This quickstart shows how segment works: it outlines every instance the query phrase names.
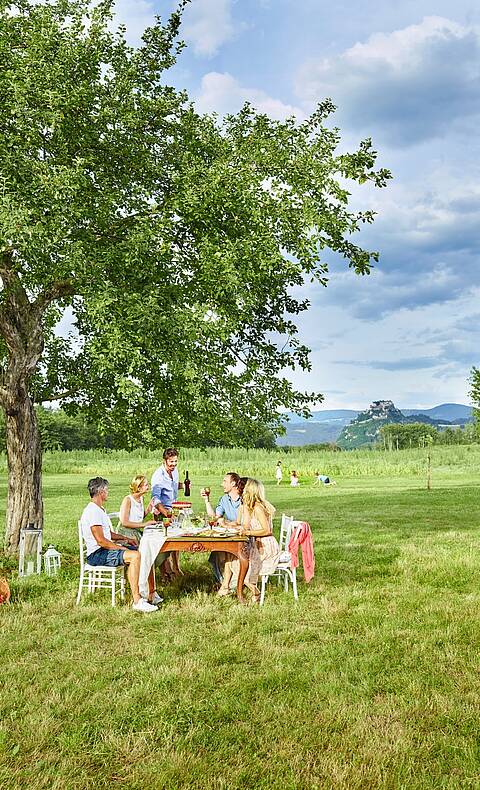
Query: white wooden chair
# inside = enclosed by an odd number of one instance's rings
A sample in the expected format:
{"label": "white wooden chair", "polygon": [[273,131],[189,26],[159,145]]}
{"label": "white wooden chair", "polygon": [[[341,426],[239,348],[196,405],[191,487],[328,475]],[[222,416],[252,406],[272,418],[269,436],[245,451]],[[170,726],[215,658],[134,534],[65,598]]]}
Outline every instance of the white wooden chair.
{"label": "white wooden chair", "polygon": [[[119,594],[122,601],[125,599],[125,587],[124,566],[111,567],[109,566],[93,566],[88,564],[86,558],[86,548],[82,533],[81,521],[78,521],[78,526],[80,557],[80,576],[79,585],[76,603],[78,605],[80,601],[83,589],[87,589],[89,593],[99,589],[111,589],[111,603],[114,608],[116,602],[116,595]],[[117,514],[108,514],[110,516]]]}
{"label": "white wooden chair", "polygon": [[[291,536],[295,526],[293,517],[282,514],[279,542],[280,552],[280,557],[279,562],[275,570],[271,576],[277,577],[279,586],[284,580],[284,585],[285,591],[288,591],[289,580],[292,585],[294,599],[298,601],[298,596],[296,574],[296,568],[292,569],[290,566],[291,557],[288,548]],[[266,584],[270,576],[268,575],[261,575],[261,583],[260,606],[264,603]]]}

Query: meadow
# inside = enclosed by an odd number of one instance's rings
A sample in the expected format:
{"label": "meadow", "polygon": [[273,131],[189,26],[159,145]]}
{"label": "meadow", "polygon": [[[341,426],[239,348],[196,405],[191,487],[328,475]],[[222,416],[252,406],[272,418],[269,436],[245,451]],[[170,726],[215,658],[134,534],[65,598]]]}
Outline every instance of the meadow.
{"label": "meadow", "polygon": [[[233,599],[216,599],[206,557],[182,557],[185,577],[166,590],[162,610],[151,616],[136,615],[126,607],[110,608],[107,598],[95,595],[74,606],[78,569],[76,521],[85,503],[87,478],[99,473],[110,479],[109,509],[116,510],[134,472],[151,472],[158,462],[155,453],[50,453],[44,459],[45,541],[57,544],[64,562],[60,576],[14,579],[10,560],[0,560],[12,580],[13,604],[0,607],[2,680],[0,699],[0,787],[97,790],[114,787],[231,790],[325,788],[480,788],[480,629],[479,446],[433,447],[432,491],[426,490],[426,451],[332,453],[247,451],[219,449],[183,451],[180,464],[193,478],[193,502],[200,507],[199,487],[210,482],[213,497],[220,493],[221,476],[230,469],[262,477],[279,516],[284,512],[310,521],[314,535],[317,565],[314,581],[299,584],[299,603],[275,585],[269,585],[264,608],[240,605]],[[300,489],[273,484],[276,459],[300,472]],[[313,488],[312,475],[317,469],[337,479],[337,487]],[[3,465],[0,494],[4,509],[6,484]]]}

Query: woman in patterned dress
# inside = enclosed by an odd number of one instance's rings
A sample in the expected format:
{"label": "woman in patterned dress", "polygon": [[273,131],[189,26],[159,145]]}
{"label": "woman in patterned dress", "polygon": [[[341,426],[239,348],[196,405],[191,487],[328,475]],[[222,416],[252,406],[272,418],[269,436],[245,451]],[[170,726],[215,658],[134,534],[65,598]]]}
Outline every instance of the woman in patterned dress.
{"label": "woman in patterned dress", "polygon": [[[259,480],[248,478],[243,491],[241,513],[239,517],[242,521],[238,529],[240,535],[250,537],[246,547],[249,558],[249,568],[245,579],[245,583],[252,593],[252,600],[258,604],[260,598],[260,592],[257,586],[259,575],[273,573],[279,561],[280,551],[279,545],[272,531],[272,519],[276,509],[266,500],[264,486]],[[237,560],[231,563],[233,572],[238,571],[239,562]],[[227,588],[230,580],[226,581],[224,576],[224,584]]]}

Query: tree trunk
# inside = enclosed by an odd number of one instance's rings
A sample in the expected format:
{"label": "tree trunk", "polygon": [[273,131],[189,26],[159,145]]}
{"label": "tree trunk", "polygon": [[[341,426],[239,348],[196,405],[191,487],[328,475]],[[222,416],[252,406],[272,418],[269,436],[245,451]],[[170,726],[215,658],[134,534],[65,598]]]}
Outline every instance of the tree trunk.
{"label": "tree trunk", "polygon": [[6,520],[5,549],[7,553],[14,554],[18,548],[20,529],[33,522],[37,527],[43,527],[43,507],[41,481],[41,468],[42,464],[41,443],[36,417],[31,399],[24,391],[20,396],[18,392],[10,399],[10,403],[6,408],[6,439],[8,466],[8,491]]}

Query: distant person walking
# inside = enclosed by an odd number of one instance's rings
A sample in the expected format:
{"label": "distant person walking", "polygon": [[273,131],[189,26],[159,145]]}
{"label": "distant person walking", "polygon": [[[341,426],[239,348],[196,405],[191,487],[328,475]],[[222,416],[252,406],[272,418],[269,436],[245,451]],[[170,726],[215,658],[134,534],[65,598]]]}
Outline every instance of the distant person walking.
{"label": "distant person walking", "polygon": [[299,479],[295,470],[292,470],[290,476],[290,485],[291,487],[295,487],[299,486]]}
{"label": "distant person walking", "polygon": [[277,463],[275,473],[276,480],[277,482],[277,486],[279,486],[282,481],[283,476],[282,469],[282,462],[280,459]]}

